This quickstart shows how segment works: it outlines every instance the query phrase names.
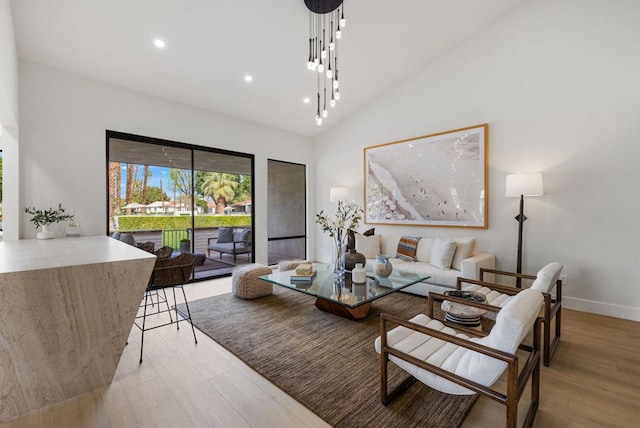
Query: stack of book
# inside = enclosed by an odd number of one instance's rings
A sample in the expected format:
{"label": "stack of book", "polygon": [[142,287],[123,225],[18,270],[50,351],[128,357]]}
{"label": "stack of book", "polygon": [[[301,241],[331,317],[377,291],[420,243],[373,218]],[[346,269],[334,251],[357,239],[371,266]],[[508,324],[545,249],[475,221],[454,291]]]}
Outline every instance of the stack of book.
{"label": "stack of book", "polygon": [[306,263],[298,266],[295,271],[296,272],[291,275],[290,279],[292,283],[311,283],[315,279],[317,272],[313,270],[312,264],[306,264]]}

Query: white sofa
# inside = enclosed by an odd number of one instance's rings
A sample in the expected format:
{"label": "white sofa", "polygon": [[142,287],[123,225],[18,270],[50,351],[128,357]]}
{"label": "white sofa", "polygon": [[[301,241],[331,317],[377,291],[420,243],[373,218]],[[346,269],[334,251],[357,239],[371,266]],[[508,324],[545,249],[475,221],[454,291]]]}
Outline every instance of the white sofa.
{"label": "white sofa", "polygon": [[[366,269],[372,272],[376,254],[387,254],[395,271],[429,275],[429,280],[407,287],[404,291],[420,295],[427,296],[429,291],[441,292],[451,289],[455,289],[458,276],[473,279],[479,279],[479,268],[495,269],[495,255],[478,251],[476,238],[442,238],[422,237],[417,246],[416,256],[417,262],[406,261],[396,257],[397,249],[401,235],[378,234],[371,236],[355,234],[355,250],[367,256]],[[456,249],[453,257],[451,269],[442,269],[430,264],[433,247],[437,239],[444,240],[452,240],[456,242]],[[492,281],[485,273],[485,281]]]}

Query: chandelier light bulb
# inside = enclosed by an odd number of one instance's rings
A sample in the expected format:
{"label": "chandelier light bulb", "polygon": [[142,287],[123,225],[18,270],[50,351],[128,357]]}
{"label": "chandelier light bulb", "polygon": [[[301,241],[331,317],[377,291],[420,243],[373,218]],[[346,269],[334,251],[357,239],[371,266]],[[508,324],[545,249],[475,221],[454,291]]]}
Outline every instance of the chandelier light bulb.
{"label": "chandelier light bulb", "polygon": [[[342,36],[342,30],[346,25],[343,0],[335,2],[329,2],[325,0],[305,0],[306,7],[309,11],[309,28],[307,67],[310,71],[318,72],[317,77],[317,100],[316,123],[319,127],[328,116],[330,109],[335,107],[337,102],[341,97],[339,86],[338,60],[339,40]],[[331,93],[329,98],[327,94],[327,88]],[[304,103],[311,102],[305,98]]]}

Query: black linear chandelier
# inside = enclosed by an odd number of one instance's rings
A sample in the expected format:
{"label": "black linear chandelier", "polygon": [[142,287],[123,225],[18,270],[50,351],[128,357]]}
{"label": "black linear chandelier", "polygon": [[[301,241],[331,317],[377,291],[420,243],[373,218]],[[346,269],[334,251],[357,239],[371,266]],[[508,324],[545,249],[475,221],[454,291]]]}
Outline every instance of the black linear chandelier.
{"label": "black linear chandelier", "polygon": [[[347,23],[344,17],[344,0],[304,0],[306,6],[309,10],[309,54],[307,64],[308,69],[317,73],[317,105],[316,122],[318,126],[322,125],[323,119],[328,116],[327,103],[327,81],[329,81],[330,99],[328,103],[332,109],[340,98],[338,74],[338,42],[341,38],[343,29]],[[322,109],[321,111],[321,88],[323,88]]]}

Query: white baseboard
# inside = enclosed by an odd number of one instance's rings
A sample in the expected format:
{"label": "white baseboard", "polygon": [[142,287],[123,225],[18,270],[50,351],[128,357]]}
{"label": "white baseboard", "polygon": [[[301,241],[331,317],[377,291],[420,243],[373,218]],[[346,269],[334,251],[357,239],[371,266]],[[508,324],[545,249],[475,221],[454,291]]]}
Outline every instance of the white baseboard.
{"label": "white baseboard", "polygon": [[574,298],[563,296],[562,303],[562,307],[569,309],[586,312],[634,321],[640,321],[640,308],[636,308],[593,301]]}

